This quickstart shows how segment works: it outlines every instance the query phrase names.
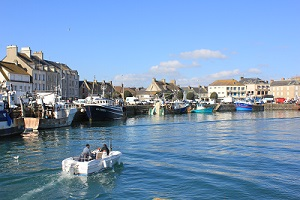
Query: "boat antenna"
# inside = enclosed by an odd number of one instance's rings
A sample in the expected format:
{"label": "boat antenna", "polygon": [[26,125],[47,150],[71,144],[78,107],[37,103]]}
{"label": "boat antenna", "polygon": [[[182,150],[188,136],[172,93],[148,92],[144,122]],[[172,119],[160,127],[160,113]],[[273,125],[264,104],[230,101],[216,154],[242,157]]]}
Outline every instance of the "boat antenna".
{"label": "boat antenna", "polygon": [[112,139],[110,139],[110,151],[112,151]]}

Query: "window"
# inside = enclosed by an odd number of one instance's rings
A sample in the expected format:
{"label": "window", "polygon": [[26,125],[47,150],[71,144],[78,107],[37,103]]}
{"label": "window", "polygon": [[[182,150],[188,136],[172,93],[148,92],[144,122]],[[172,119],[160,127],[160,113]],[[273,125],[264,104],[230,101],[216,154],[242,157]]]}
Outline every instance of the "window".
{"label": "window", "polygon": [[34,74],[34,79],[37,80],[37,74]]}

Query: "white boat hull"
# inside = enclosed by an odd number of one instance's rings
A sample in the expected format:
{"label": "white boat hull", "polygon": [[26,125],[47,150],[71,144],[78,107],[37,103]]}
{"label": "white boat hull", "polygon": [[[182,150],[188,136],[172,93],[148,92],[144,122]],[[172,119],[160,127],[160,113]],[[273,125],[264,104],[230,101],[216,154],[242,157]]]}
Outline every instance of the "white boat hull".
{"label": "white boat hull", "polygon": [[88,161],[78,161],[78,157],[71,157],[67,158],[62,161],[62,171],[66,172],[70,174],[81,175],[86,175],[98,172],[104,169],[108,168],[112,168],[116,163],[120,164],[120,160],[122,153],[119,151],[112,151],[109,156],[108,156],[104,158],[95,159]]}
{"label": "white boat hull", "polygon": [[61,127],[70,126],[72,122],[77,111],[77,109],[76,108],[72,108],[66,111],[67,112],[66,117],[58,118],[40,118],[28,117],[24,117],[25,129],[30,130],[37,130],[46,129],[57,128]]}

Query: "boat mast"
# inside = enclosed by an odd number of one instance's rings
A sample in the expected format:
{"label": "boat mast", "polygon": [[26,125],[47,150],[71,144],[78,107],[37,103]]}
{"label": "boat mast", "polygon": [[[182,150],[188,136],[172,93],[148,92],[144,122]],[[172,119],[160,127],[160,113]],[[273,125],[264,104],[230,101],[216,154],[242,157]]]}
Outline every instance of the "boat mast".
{"label": "boat mast", "polygon": [[106,97],[105,96],[105,92],[106,88],[107,88],[105,83],[103,83],[101,84],[102,94],[102,98]]}

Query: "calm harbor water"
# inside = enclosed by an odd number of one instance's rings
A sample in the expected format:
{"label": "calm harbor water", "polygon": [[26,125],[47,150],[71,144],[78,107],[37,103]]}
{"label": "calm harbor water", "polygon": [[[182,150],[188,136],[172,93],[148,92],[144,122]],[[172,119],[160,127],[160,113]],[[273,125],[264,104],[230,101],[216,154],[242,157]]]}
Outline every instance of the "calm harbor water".
{"label": "calm harbor water", "polygon": [[[206,114],[191,113],[183,115],[153,116],[138,116],[122,121],[88,124],[77,124],[71,127],[24,134],[20,136],[0,139],[0,199],[152,199],[156,198],[169,199],[300,199],[300,111],[265,111],[263,112],[233,112]],[[121,165],[103,172],[85,177],[67,175],[61,172],[61,162],[64,158],[80,154],[86,143],[90,144],[92,149],[112,140],[113,149],[120,150],[123,154]],[[18,159],[13,158],[18,155]]]}

